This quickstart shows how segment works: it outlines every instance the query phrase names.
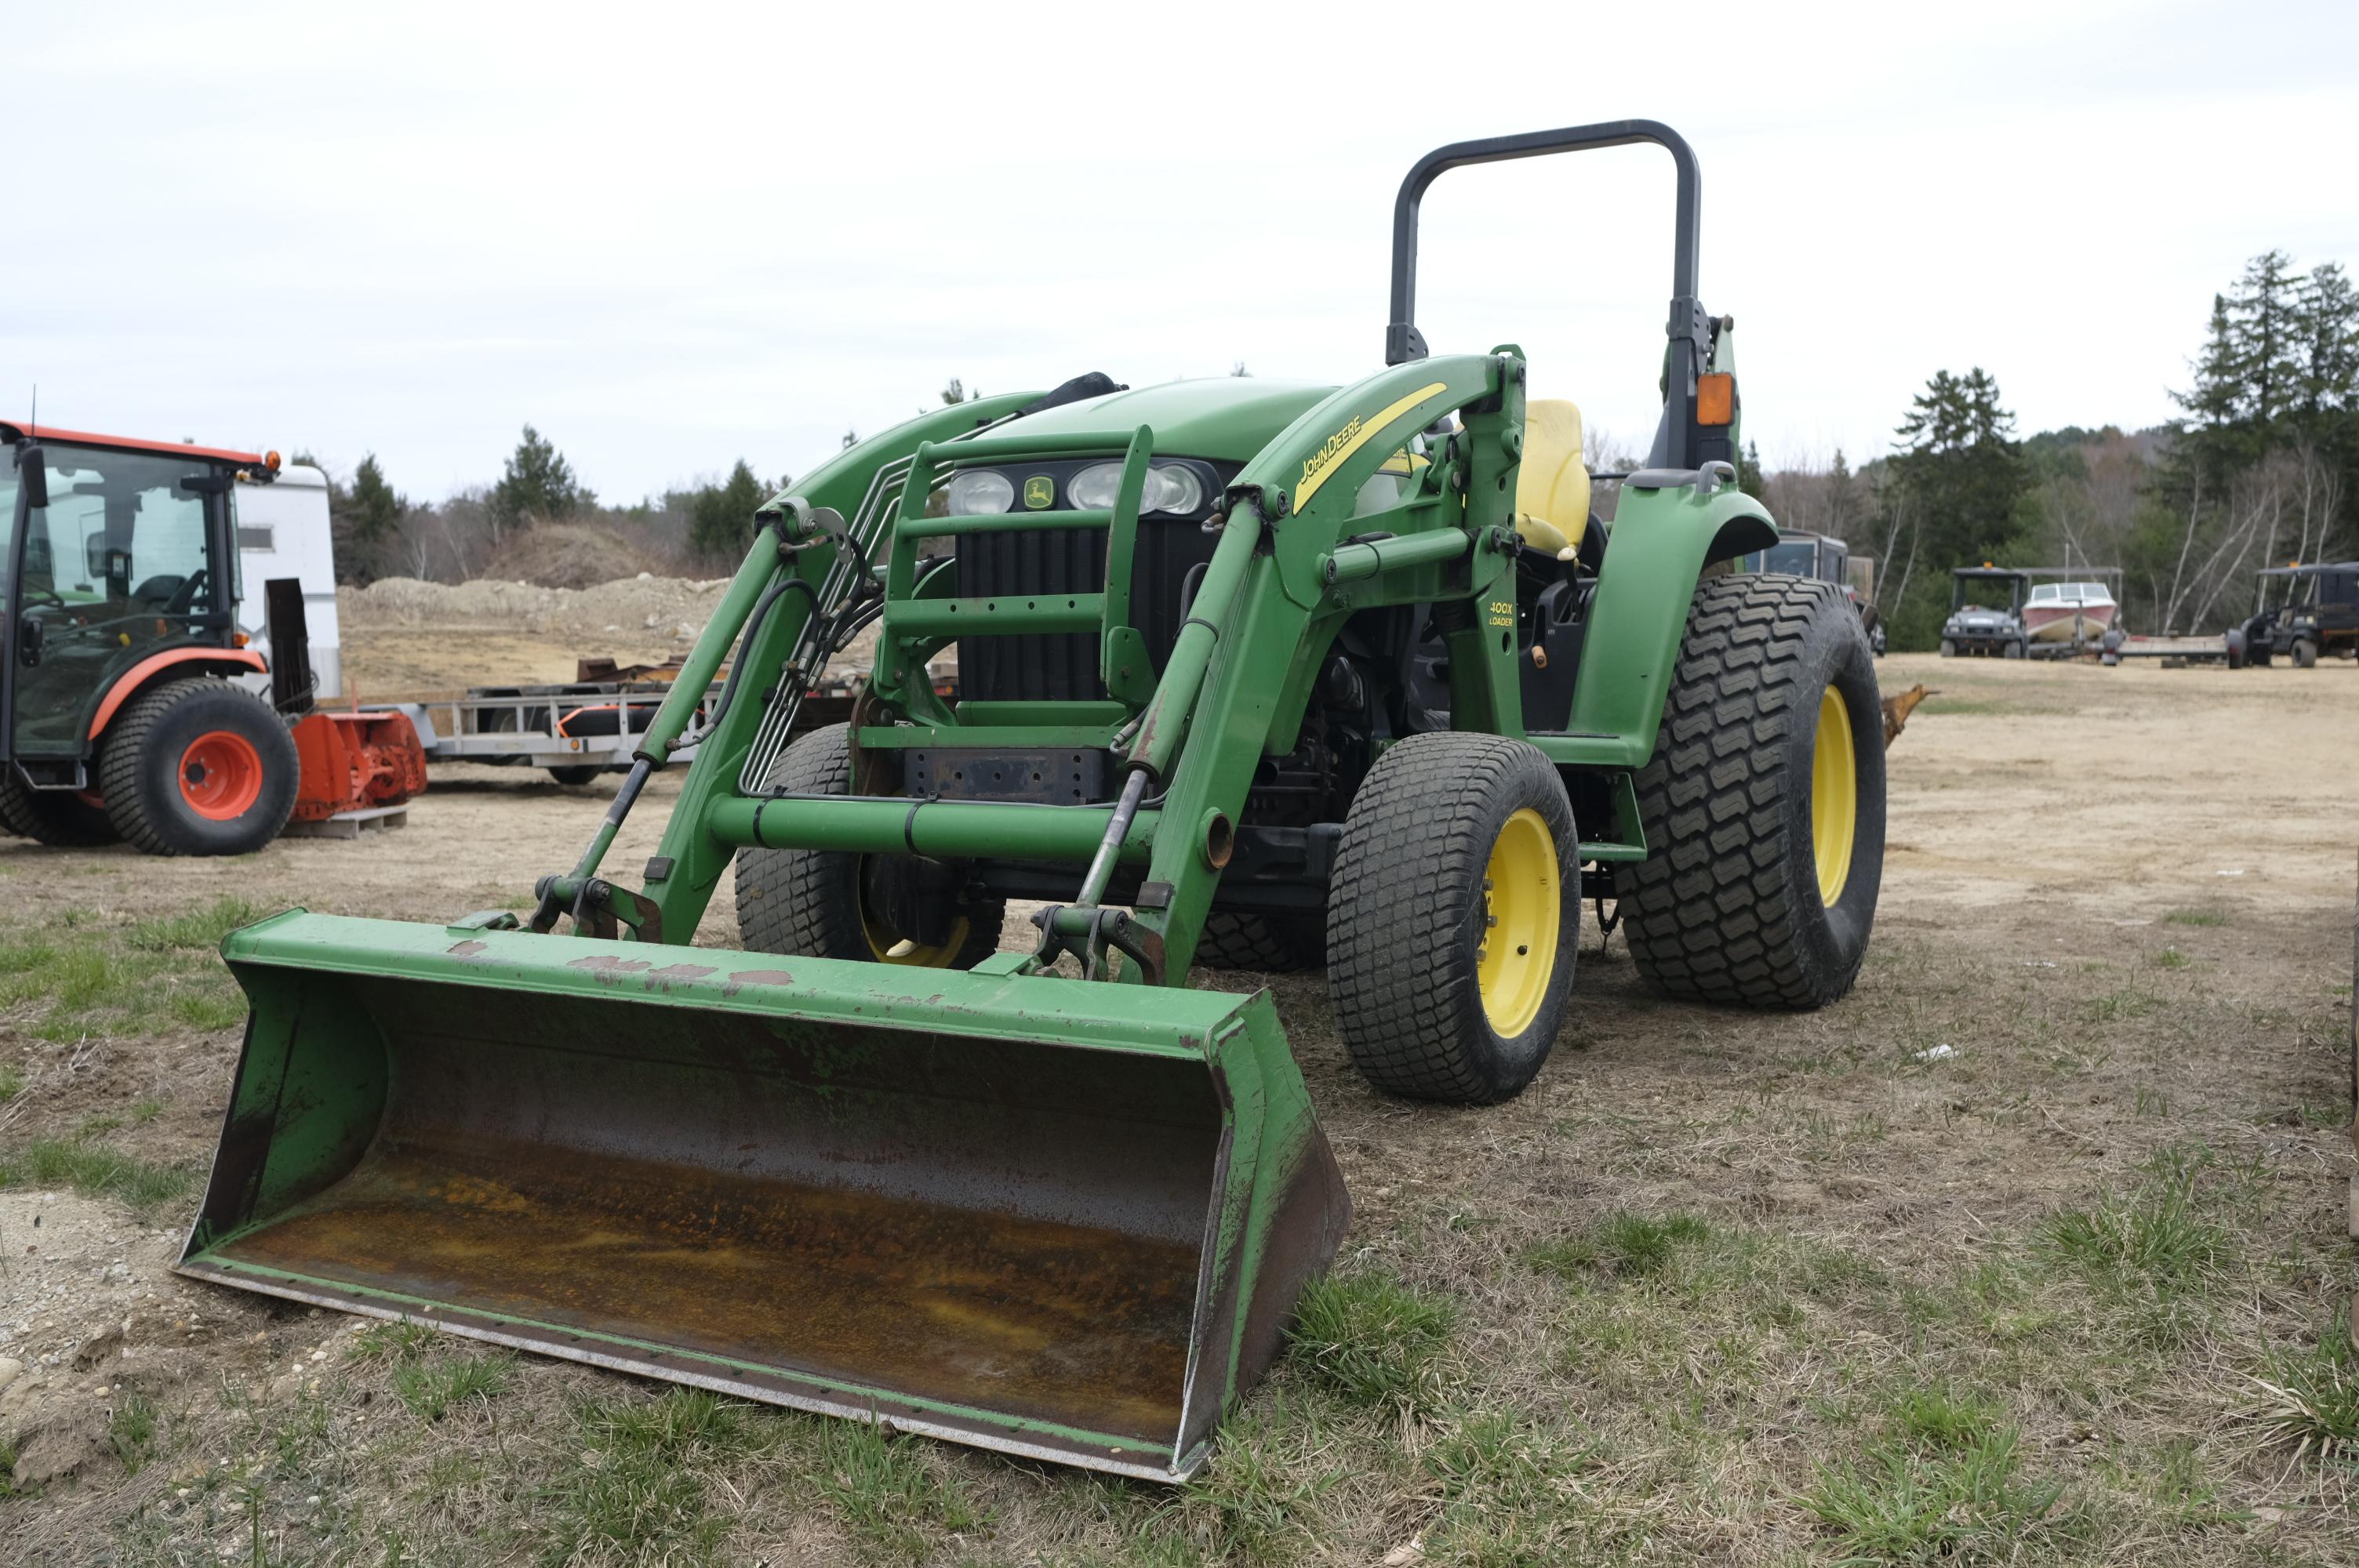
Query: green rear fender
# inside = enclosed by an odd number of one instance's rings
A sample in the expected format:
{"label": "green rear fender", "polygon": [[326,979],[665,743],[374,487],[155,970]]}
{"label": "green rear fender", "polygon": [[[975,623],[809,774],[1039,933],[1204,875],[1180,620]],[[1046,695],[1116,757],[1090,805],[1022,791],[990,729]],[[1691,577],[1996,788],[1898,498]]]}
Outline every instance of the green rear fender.
{"label": "green rear fender", "polygon": [[1620,498],[1598,583],[1567,730],[1583,755],[1560,755],[1562,746],[1547,747],[1555,761],[1636,769],[1651,759],[1697,580],[1710,564],[1776,544],[1778,533],[1761,502],[1733,488],[1706,492],[1701,486],[1647,491],[1626,489]]}

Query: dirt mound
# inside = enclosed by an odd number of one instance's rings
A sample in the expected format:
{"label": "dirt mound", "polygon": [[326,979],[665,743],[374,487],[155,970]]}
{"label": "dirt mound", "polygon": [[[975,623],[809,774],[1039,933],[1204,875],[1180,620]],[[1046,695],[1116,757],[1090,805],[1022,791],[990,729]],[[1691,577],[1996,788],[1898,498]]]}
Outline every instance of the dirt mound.
{"label": "dirt mound", "polygon": [[529,583],[545,587],[580,589],[616,579],[651,573],[659,563],[646,555],[639,546],[614,529],[583,524],[545,522],[508,535],[485,562],[482,574],[484,578]]}
{"label": "dirt mound", "polygon": [[493,630],[563,638],[601,639],[617,633],[657,633],[664,640],[691,638],[716,608],[728,579],[693,580],[641,574],[575,588],[544,586],[527,581],[483,578],[452,586],[401,578],[381,579],[365,589],[339,589],[339,616],[348,633],[392,630]]}

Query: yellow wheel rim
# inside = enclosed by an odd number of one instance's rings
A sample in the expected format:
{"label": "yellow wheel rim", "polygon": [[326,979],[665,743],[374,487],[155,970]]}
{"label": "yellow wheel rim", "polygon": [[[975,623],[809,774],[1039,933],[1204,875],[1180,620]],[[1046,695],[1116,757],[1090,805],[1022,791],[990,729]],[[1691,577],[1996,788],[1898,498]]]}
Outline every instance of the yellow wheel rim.
{"label": "yellow wheel rim", "polygon": [[961,916],[953,924],[948,941],[940,946],[923,946],[901,935],[888,925],[870,914],[863,895],[860,900],[859,911],[864,935],[871,951],[878,962],[913,967],[949,968],[964,946],[971,932],[968,917]]}
{"label": "yellow wheel rim", "polygon": [[1478,946],[1477,969],[1480,996],[1493,1030],[1510,1039],[1526,1032],[1538,1013],[1549,990],[1560,935],[1560,900],[1556,847],[1545,820],[1532,808],[1515,811],[1500,830],[1489,858],[1484,886],[1486,925]]}
{"label": "yellow wheel rim", "polygon": [[1858,798],[1857,768],[1854,731],[1847,706],[1832,684],[1821,693],[1813,752],[1810,806],[1815,864],[1822,904],[1831,908],[1839,901],[1849,876],[1856,828]]}

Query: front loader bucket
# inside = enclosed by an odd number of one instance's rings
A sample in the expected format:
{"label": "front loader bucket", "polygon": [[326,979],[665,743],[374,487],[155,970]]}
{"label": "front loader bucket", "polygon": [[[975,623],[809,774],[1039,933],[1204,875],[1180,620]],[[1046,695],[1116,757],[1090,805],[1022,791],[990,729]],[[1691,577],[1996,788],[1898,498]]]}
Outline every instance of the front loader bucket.
{"label": "front loader bucket", "polygon": [[1223,1410],[1267,1367],[1301,1286],[1334,1255],[1350,1206],[1266,997],[978,974],[343,918],[294,911],[231,935],[223,949],[253,1010],[223,1136],[179,1271],[241,1288],[374,1315],[411,1318],[506,1345],[1016,1453],[1168,1481],[1193,1473]]}

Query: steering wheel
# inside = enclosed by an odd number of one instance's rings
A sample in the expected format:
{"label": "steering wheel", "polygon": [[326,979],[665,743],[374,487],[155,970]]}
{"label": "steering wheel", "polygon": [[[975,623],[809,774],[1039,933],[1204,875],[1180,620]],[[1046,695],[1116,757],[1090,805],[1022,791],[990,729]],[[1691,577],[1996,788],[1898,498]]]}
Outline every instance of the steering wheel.
{"label": "steering wheel", "polygon": [[191,612],[198,595],[209,581],[208,568],[201,568],[189,576],[164,606],[160,607],[159,613],[169,615],[184,615]]}

